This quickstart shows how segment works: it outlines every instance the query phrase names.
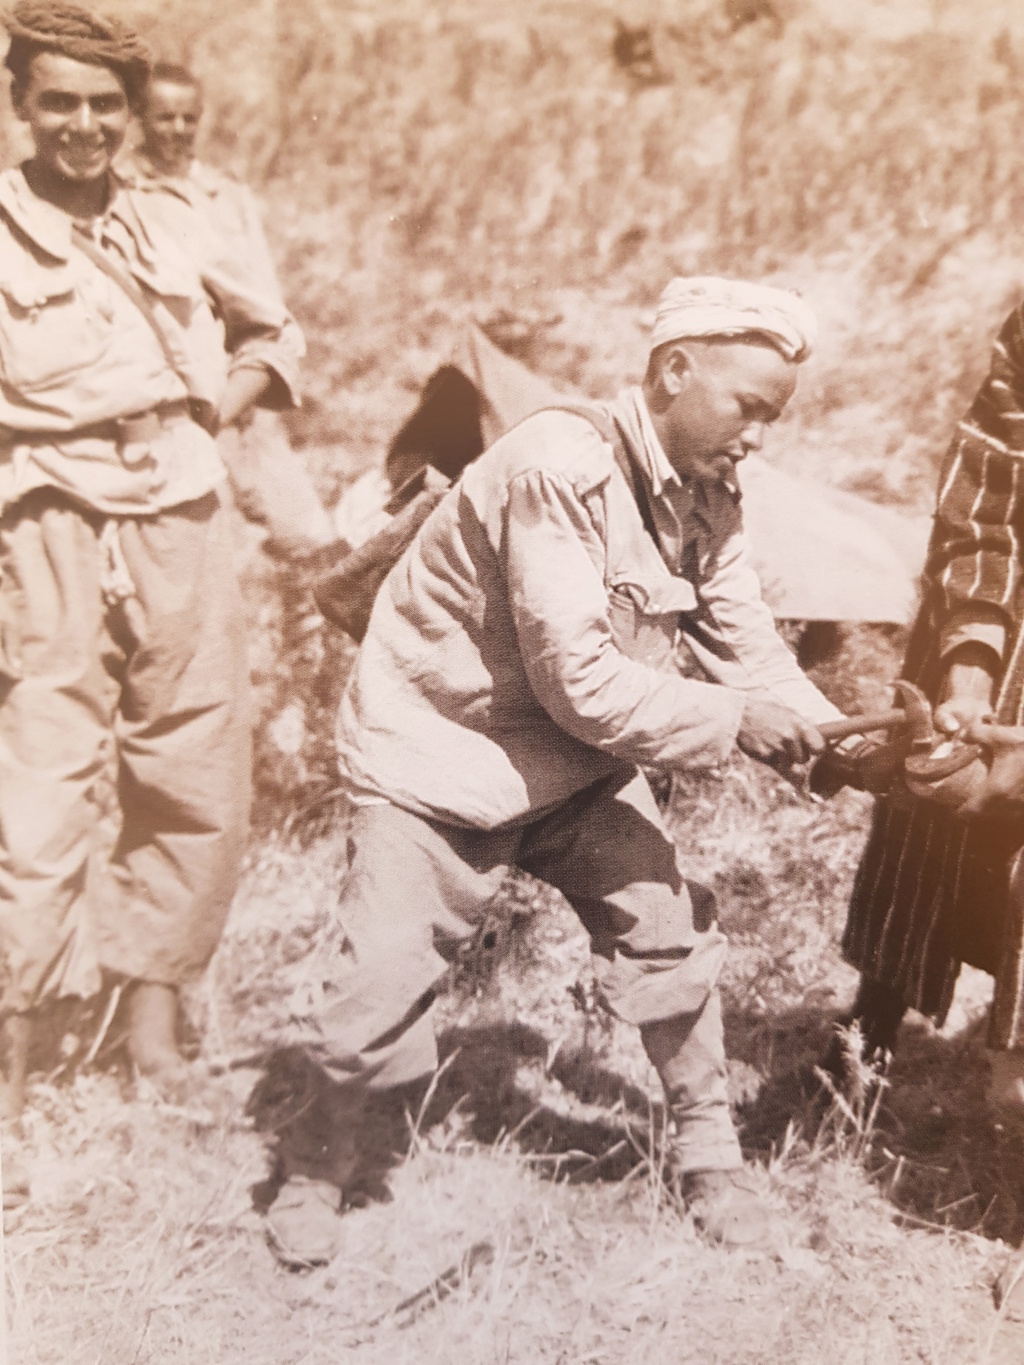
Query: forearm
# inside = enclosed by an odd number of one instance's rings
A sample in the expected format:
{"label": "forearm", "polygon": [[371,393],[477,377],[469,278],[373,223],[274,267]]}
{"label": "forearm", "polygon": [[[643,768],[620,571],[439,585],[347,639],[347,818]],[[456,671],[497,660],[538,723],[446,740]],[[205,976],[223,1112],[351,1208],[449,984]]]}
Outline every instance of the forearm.
{"label": "forearm", "polygon": [[662,673],[630,660],[610,641],[590,654],[531,650],[524,639],[523,655],[533,694],[560,728],[582,742],[635,764],[679,770],[713,767],[727,759],[733,748],[744,712],[744,698],[732,689],[681,677],[673,672]]}
{"label": "forearm", "polygon": [[235,425],[242,416],[258,403],[271,384],[271,374],[263,366],[239,366],[231,371],[218,410],[218,424],[221,429]]}
{"label": "forearm", "polygon": [[938,728],[948,732],[957,731],[972,721],[989,715],[993,708],[1001,663],[1000,659],[992,649],[978,642],[969,642],[957,647],[948,657],[945,672],[939,687],[935,717]]}
{"label": "forearm", "polygon": [[261,405],[277,409],[296,407],[299,401],[299,365],[305,351],[304,339],[298,325],[281,302],[271,294],[259,294],[253,291],[248,280],[235,274],[230,269],[208,267],[203,276],[203,282],[225,327],[225,346],[230,358],[230,372],[262,369],[267,375],[261,395]]}

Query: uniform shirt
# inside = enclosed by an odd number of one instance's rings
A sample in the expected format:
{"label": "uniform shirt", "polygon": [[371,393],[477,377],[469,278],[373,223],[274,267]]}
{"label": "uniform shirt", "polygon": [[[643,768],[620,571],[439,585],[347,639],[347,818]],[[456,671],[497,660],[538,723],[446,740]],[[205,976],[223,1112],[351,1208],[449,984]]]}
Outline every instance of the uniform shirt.
{"label": "uniform shirt", "polygon": [[[484,829],[531,817],[627,763],[680,769],[714,766],[729,756],[741,723],[745,691],[764,690],[813,721],[839,714],[806,678],[776,632],[750,562],[739,505],[724,487],[682,490],[672,516],[679,516],[679,560],[690,546],[691,576],[674,571],[648,532],[612,448],[586,417],[548,409],[522,422],[475,461],[425,524],[380,591],[340,709],[337,732],[340,767],[357,800],[385,799],[426,816]],[[649,472],[665,452],[637,450],[637,391],[627,392],[608,410]],[[695,655],[716,683],[684,677],[678,665],[679,650]]]}
{"label": "uniform shirt", "polygon": [[125,515],[157,511],[203,496],[225,475],[212,437],[186,416],[166,423],[146,441],[125,444],[110,434],[112,421],[191,398],[208,409],[219,405],[229,368],[258,366],[271,372],[270,406],[291,406],[296,400],[297,366],[303,351],[302,334],[279,301],[259,293],[224,265],[218,243],[198,215],[183,206],[180,224],[189,239],[184,251],[143,194],[115,185],[107,212],[86,226],[93,241],[137,282],[148,299],[177,367],[172,369],[150,324],[125,292],[76,246],[73,219],[32,192],[20,168],[0,174],[0,506],[8,505],[35,487],[53,486],[102,512]]}
{"label": "uniform shirt", "polygon": [[118,173],[126,183],[144,192],[157,193],[181,200],[202,215],[220,243],[227,267],[245,277],[257,292],[281,300],[283,296],[263,226],[256,197],[246,185],[221,172],[198,161],[192,161],[185,176],[173,176],[158,171],[139,148],[118,163]]}

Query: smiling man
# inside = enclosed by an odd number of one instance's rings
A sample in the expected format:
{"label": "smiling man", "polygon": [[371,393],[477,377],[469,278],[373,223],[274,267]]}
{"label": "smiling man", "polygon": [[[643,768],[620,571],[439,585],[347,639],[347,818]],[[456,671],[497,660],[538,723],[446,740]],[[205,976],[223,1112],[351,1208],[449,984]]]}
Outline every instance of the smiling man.
{"label": "smiling man", "polygon": [[[146,199],[122,189],[111,168],[149,71],[145,47],[126,26],[69,3],[20,3],[7,19],[13,106],[32,134],[34,155],[0,177],[0,940],[7,1115],[21,1113],[31,1031],[42,1007],[56,997],[93,995],[106,975],[127,988],[130,1048],[137,1067],[166,1098],[181,1099],[190,1080],[174,1039],[178,987],[202,971],[220,936],[246,840],[250,779],[246,660],[228,530],[217,490],[225,475],[212,433],[237,421],[254,403],[291,404],[302,337],[281,304],[248,290],[218,263],[216,244],[197,220],[192,237],[207,250],[187,260],[148,211]],[[112,849],[102,793],[111,758],[116,761],[119,829]]]}
{"label": "smiling man", "polygon": [[159,62],[154,64],[147,86],[140,117],[143,131],[143,140],[139,149],[140,159],[147,163],[151,174],[185,178],[196,171],[195,149],[203,108],[202,93],[197,79],[187,68],[178,64]]}
{"label": "smiling man", "polygon": [[[805,761],[823,745],[815,724],[838,713],[804,676],[776,632],[749,561],[735,470],[789,401],[814,323],[799,297],[765,286],[709,278],[673,280],[661,297],[645,380],[600,410],[544,410],[521,423],[469,466],[390,574],[378,597],[339,713],[339,762],[354,803],[349,864],[339,910],[347,945],[304,1046],[333,1079],[298,1120],[277,1125],[282,1186],[268,1219],[284,1258],[308,1262],[329,1257],[336,1244],[336,1212],[365,1095],[430,1073],[438,1062],[430,1016],[434,987],[514,864],[562,890],[591,936],[602,1003],[618,1018],[636,1026],[662,1079],[675,1129],[669,1164],[706,1235],[731,1245],[757,1244],[767,1237],[766,1214],[742,1175],[740,1151],[729,1113],[718,977],[725,950],[710,892],[688,880],[640,765],[671,771],[717,766],[736,747],[782,769]],[[258,1121],[282,1082],[273,1070],[251,1102]],[[709,680],[683,675],[695,659]]]}

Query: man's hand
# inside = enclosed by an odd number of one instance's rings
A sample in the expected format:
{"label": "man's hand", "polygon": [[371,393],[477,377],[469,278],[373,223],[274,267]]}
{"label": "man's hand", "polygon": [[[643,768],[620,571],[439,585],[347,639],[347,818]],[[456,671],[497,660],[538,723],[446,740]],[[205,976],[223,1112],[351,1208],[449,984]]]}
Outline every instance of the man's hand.
{"label": "man's hand", "polygon": [[737,744],[748,756],[782,770],[807,762],[813,755],[821,752],[825,746],[824,739],[815,727],[785,706],[762,693],[752,693],[746,697],[743,715],[737,737]]}
{"label": "man's hand", "polygon": [[965,742],[981,745],[992,756],[988,774],[968,801],[958,808],[957,814],[963,817],[992,816],[1010,816],[1018,818],[1024,813],[1024,727],[997,725],[977,720],[970,723],[959,737]]}
{"label": "man's hand", "polygon": [[994,653],[986,647],[978,645],[965,645],[958,650],[951,661],[939,694],[939,702],[934,715],[935,727],[946,734],[954,734],[963,728],[992,714],[996,670],[998,662]]}

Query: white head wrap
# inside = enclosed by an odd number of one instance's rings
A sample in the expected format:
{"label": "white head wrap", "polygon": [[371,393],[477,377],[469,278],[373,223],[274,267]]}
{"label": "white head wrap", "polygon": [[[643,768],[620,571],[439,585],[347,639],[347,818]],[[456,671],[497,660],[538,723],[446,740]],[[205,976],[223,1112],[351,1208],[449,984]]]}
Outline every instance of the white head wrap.
{"label": "white head wrap", "polygon": [[650,351],[670,341],[714,337],[740,337],[755,333],[766,338],[790,361],[803,361],[809,355],[816,339],[817,327],[815,316],[807,304],[796,294],[772,286],[715,277],[675,277],[665,288],[660,299],[651,339]]}

